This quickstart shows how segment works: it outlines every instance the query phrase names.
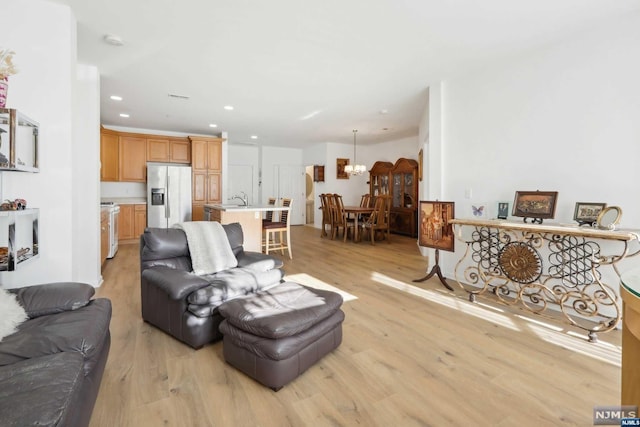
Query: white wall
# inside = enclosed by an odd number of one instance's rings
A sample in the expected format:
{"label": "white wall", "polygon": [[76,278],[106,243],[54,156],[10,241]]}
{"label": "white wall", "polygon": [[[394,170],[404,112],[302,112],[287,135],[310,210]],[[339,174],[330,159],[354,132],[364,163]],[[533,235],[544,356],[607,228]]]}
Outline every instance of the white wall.
{"label": "white wall", "polygon": [[[75,20],[68,7],[40,0],[4,0],[2,7],[2,24],[0,30],[1,45],[16,51],[15,61],[20,73],[10,77],[8,107],[21,110],[40,124],[39,145],[40,174],[2,172],[2,198],[25,198],[29,206],[40,208],[39,234],[40,258],[16,272],[0,273],[0,282],[3,286],[12,287],[45,282],[72,280],[79,277],[96,280],[94,272],[83,272],[72,267],[77,263],[97,263],[99,248],[94,241],[98,228],[97,202],[97,185],[75,186],[74,181],[95,179],[82,175],[81,168],[72,167],[75,150],[82,144],[98,144],[82,131],[74,133],[72,129],[75,103],[74,95],[76,75],[76,47]],[[87,223],[95,221],[96,229],[88,230],[89,238],[81,242],[74,239],[73,219],[87,216]],[[85,91],[83,97],[90,97],[91,89],[82,84],[76,89]],[[74,138],[82,135],[90,138],[75,142]],[[91,150],[80,151],[77,157],[90,154]],[[95,159],[90,157],[87,161],[95,163]],[[83,245],[79,249],[73,245]],[[85,123],[87,128],[92,124]]]}
{"label": "white wall", "polygon": [[100,116],[100,86],[99,73],[97,67],[85,65],[78,65],[75,88],[73,126],[73,143],[72,154],[73,176],[72,182],[73,206],[72,237],[73,241],[72,280],[98,285],[102,282],[101,270],[100,237],[100,208],[99,204],[100,192],[99,180],[100,176],[100,152],[99,148],[100,134],[99,130]]}
{"label": "white wall", "polygon": [[[259,204],[266,201],[261,200],[259,181],[260,183],[260,147],[256,146],[242,145],[236,145],[228,144],[228,166],[250,166],[254,172],[253,193],[249,195],[249,201],[253,204]],[[227,180],[223,185],[228,191],[229,188],[229,183]],[[226,201],[222,200],[224,204]],[[232,197],[233,195],[229,192]]]}
{"label": "white wall", "polygon": [[[450,79],[442,85],[443,197],[456,202],[456,217],[470,217],[470,203],[488,203],[491,215],[495,215],[495,203],[500,200],[512,201],[516,190],[551,190],[559,192],[555,221],[571,223],[575,202],[580,201],[606,202],[623,208],[622,227],[640,229],[640,199],[634,190],[640,181],[638,162],[640,158],[640,57],[637,53],[640,36],[640,14],[635,14],[552,45]],[[455,262],[462,254],[462,245],[458,245],[457,254],[443,253],[442,265],[446,273],[451,275]],[[466,190],[472,190],[472,198],[465,198]]]}

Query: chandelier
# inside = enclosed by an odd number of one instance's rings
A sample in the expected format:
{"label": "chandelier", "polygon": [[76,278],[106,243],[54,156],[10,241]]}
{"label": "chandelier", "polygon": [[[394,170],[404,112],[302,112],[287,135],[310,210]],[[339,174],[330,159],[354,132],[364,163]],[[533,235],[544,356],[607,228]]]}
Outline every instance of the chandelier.
{"label": "chandelier", "polygon": [[354,146],[354,164],[345,165],[344,171],[349,175],[362,175],[366,170],[366,166],[364,165],[357,164],[356,159],[356,136],[357,130],[355,129],[353,130]]}

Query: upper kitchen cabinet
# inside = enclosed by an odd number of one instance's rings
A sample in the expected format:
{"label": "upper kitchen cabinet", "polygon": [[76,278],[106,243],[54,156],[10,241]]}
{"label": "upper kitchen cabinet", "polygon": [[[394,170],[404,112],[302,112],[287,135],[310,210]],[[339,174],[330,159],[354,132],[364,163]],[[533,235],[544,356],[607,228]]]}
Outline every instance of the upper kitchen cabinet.
{"label": "upper kitchen cabinet", "polygon": [[39,127],[38,123],[32,120],[22,113],[15,109],[0,108],[0,170],[4,170],[30,172],[39,172],[38,159],[38,141]]}
{"label": "upper kitchen cabinet", "polygon": [[101,168],[101,181],[146,182],[146,162],[152,162],[191,164],[191,151],[189,137],[179,137],[120,132],[101,127],[101,144],[100,148]]}
{"label": "upper kitchen cabinet", "polygon": [[119,138],[118,134],[106,129],[101,129],[100,159],[101,163],[101,167],[100,171],[101,181],[119,181]]}
{"label": "upper kitchen cabinet", "polygon": [[191,155],[190,144],[188,138],[181,139],[173,138],[169,140],[169,149],[170,155],[169,162],[176,163],[191,164]]}
{"label": "upper kitchen cabinet", "polygon": [[152,162],[164,162],[189,164],[191,161],[191,153],[188,138],[147,138],[147,161]]}
{"label": "upper kitchen cabinet", "polygon": [[163,139],[147,138],[147,160],[151,162],[168,162],[170,155],[169,151],[170,149],[169,139]]}
{"label": "upper kitchen cabinet", "polygon": [[136,182],[146,182],[146,160],[147,150],[145,138],[128,136],[120,136],[119,141],[119,181]]}

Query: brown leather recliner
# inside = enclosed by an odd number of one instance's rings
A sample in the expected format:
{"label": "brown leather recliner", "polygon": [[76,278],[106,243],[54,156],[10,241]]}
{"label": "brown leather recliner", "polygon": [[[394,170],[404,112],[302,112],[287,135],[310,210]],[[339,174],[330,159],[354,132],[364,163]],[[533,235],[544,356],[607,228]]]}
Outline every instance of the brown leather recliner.
{"label": "brown leather recliner", "polygon": [[186,236],[183,230],[175,228],[147,228],[140,238],[141,295],[142,315],[144,320],[192,347],[197,349],[208,343],[219,341],[223,337],[218,328],[223,319],[218,310],[218,306],[226,301],[258,291],[279,284],[284,274],[281,268],[284,264],[277,258],[255,252],[245,252],[243,248],[243,232],[239,223],[223,225],[239,266],[210,275],[195,275],[192,271],[191,259]]}

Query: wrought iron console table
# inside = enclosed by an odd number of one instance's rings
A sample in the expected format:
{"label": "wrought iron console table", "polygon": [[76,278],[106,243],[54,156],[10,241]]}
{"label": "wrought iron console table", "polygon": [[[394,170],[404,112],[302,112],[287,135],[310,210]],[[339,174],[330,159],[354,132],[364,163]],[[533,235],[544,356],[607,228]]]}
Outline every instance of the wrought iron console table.
{"label": "wrought iron console table", "polygon": [[[571,324],[588,331],[589,341],[597,341],[597,332],[605,332],[615,328],[621,317],[621,307],[619,295],[614,288],[605,282],[599,268],[606,265],[611,266],[619,279],[620,275],[617,264],[625,258],[639,254],[640,230],[620,230],[614,231],[559,224],[530,224],[500,220],[452,219],[451,223],[458,239],[466,244],[465,253],[455,266],[455,279],[462,289],[468,292],[470,301],[475,301],[476,296],[487,291],[493,292],[503,303],[512,304],[519,303],[532,312],[540,314],[553,304]],[[471,227],[470,232],[462,233],[466,226]],[[612,241],[605,244],[601,241]]]}

